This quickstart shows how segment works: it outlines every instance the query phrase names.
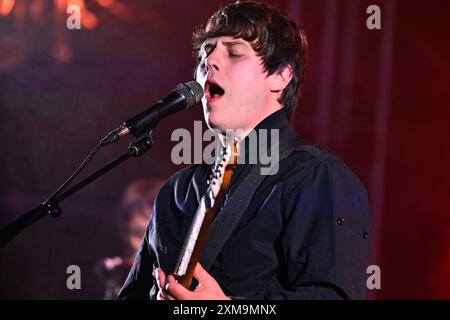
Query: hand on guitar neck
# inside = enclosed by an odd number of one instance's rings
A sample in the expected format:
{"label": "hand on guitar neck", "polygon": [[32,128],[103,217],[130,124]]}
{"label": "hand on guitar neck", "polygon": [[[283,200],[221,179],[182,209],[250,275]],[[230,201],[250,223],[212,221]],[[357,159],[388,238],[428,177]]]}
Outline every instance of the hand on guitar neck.
{"label": "hand on guitar neck", "polygon": [[166,276],[161,268],[156,269],[157,279],[157,283],[159,290],[157,297],[158,300],[230,300],[229,296],[226,296],[215,279],[198,263],[197,263],[194,270],[194,276],[199,284],[193,291],[187,289],[176,281],[173,275]]}

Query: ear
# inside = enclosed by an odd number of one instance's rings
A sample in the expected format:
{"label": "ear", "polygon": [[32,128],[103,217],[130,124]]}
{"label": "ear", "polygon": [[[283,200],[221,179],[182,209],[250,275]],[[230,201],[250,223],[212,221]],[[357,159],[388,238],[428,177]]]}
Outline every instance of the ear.
{"label": "ear", "polygon": [[282,92],[287,86],[291,80],[292,78],[292,67],[289,65],[287,65],[281,69],[276,71],[268,77],[269,79],[269,87],[271,92]]}

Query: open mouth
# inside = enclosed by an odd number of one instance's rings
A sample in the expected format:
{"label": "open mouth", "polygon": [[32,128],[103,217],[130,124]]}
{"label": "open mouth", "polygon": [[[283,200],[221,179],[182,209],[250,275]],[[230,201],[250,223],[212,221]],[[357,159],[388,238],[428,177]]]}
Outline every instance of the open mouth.
{"label": "open mouth", "polygon": [[225,92],[223,88],[221,87],[216,83],[208,81],[207,84],[207,92],[209,93],[209,97],[212,98],[217,98],[223,96]]}

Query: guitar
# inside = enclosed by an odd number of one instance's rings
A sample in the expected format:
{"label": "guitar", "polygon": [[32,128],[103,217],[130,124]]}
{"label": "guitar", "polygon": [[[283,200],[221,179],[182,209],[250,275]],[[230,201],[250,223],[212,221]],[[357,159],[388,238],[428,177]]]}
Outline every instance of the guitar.
{"label": "guitar", "polygon": [[209,228],[216,215],[223,196],[228,189],[232,178],[233,172],[237,164],[237,160],[239,149],[239,144],[235,141],[232,146],[229,144],[223,148],[219,156],[216,160],[212,168],[212,173],[208,182],[208,187],[206,193],[201,199],[200,203],[197,209],[186,238],[181,251],[173,274],[176,280],[185,288],[189,289],[191,285],[194,271],[196,265],[199,260],[206,238]]}

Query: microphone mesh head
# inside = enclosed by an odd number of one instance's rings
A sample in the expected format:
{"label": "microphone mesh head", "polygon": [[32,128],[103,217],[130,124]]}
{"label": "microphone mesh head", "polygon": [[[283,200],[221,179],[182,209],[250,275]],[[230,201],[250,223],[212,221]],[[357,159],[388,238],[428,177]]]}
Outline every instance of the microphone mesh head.
{"label": "microphone mesh head", "polygon": [[175,90],[175,91],[183,95],[186,99],[186,108],[189,108],[193,106],[200,101],[204,94],[203,89],[199,83],[195,81],[189,81],[189,82],[178,84]]}

